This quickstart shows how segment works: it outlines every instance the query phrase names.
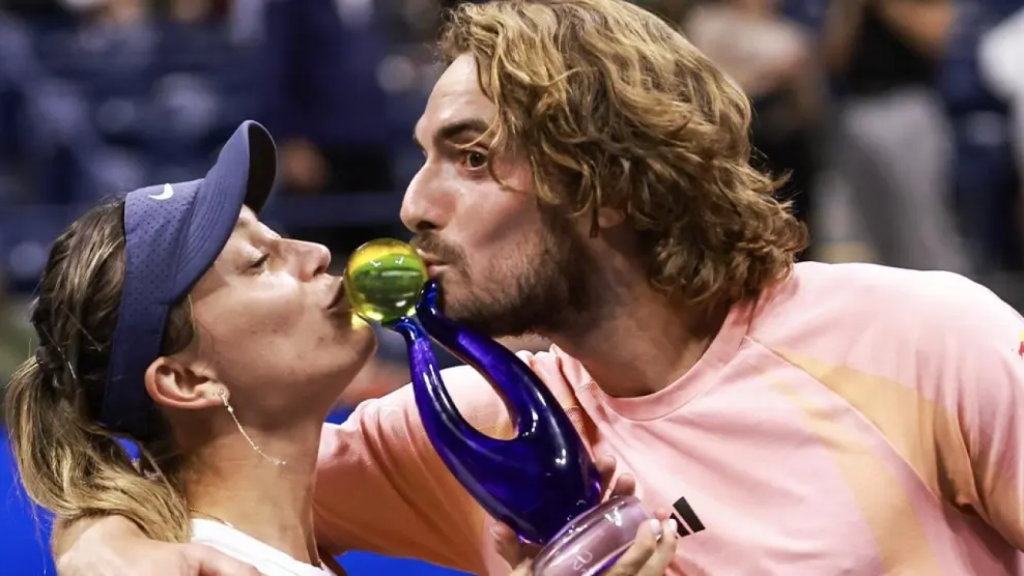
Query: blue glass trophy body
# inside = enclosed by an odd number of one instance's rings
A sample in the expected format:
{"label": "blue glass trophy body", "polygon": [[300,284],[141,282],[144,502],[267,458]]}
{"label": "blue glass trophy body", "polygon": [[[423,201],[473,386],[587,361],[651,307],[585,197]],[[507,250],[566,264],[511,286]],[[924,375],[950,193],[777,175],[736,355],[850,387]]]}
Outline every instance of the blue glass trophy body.
{"label": "blue glass trophy body", "polygon": [[[491,516],[509,525],[523,540],[544,546],[533,564],[533,573],[542,576],[596,575],[608,566],[630,545],[640,524],[649,517],[634,497],[618,497],[603,503],[598,471],[569,418],[550,391],[524,362],[504,346],[445,317],[440,308],[440,287],[434,282],[427,282],[424,267],[407,245],[394,241],[376,241],[354,253],[345,276],[356,313],[401,334],[406,340],[415,399],[427,436],[449,470]],[[432,339],[483,374],[505,401],[517,435],[511,439],[491,438],[472,427],[461,415],[443,383],[432,348]]]}

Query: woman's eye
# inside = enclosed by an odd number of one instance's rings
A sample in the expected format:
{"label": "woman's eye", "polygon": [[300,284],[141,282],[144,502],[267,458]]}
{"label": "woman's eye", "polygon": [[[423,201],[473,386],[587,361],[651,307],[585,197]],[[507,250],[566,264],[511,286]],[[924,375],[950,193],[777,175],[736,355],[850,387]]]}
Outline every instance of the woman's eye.
{"label": "woman's eye", "polygon": [[270,256],[269,254],[265,254],[255,261],[250,265],[250,269],[257,270],[263,269],[269,260]]}

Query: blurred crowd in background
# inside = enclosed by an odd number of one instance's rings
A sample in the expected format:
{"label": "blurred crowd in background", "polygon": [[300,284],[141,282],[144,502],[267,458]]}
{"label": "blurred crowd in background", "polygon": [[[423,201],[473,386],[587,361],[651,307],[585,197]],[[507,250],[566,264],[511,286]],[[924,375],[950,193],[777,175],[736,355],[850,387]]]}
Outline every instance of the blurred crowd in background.
{"label": "blurred crowd in background", "polygon": [[[438,72],[430,44],[440,25],[443,5],[434,0],[0,0],[0,382],[30,350],[24,312],[54,236],[87,206],[112,195],[156,182],[191,180],[204,174],[218,146],[243,119],[254,118],[268,126],[280,145],[279,192],[267,218],[288,234],[329,244],[338,263],[358,244],[375,236],[405,236],[397,217],[402,191],[423,159],[409,135]],[[791,177],[782,193],[812,228],[814,244],[807,257],[824,260],[868,260],[901,266],[951,270],[1009,286],[1022,267],[1021,154],[1015,144],[1023,121],[1014,112],[1024,80],[1024,0],[650,0],[640,3],[677,24],[750,95],[756,114],[752,131],[758,164]],[[400,361],[375,364],[374,385],[354,391],[351,402],[405,381]],[[385,361],[402,356],[399,344],[383,348]]]}
{"label": "blurred crowd in background", "polygon": [[[438,72],[431,46],[447,3],[436,0],[0,0],[0,295],[0,382],[29,349],[23,313],[45,260],[48,244],[82,209],[103,198],[153,183],[188,180],[203,175],[219,145],[244,118],[255,118],[269,127],[280,145],[279,192],[267,215],[272,224],[288,234],[329,244],[339,264],[353,247],[374,236],[405,236],[397,217],[403,189],[423,160],[409,135]],[[1022,155],[1015,145],[1024,122],[1015,112],[1024,79],[1024,0],[636,0],[676,24],[750,95],[756,114],[752,132],[760,165],[791,177],[783,194],[812,228],[814,244],[807,258],[826,260],[867,260],[907,267],[953,270],[1009,287],[1022,267]],[[387,381],[384,387],[405,379],[398,369]]]}
{"label": "blurred crowd in background", "polygon": [[[26,311],[52,241],[64,226],[94,202],[144,185],[203,176],[218,148],[243,118],[258,119],[272,131],[280,148],[279,192],[266,213],[270,224],[290,235],[329,244],[339,264],[354,247],[376,236],[407,237],[398,220],[402,191],[423,160],[410,135],[438,72],[431,46],[447,3],[436,0],[0,0],[0,389],[32,346]],[[774,172],[791,174],[783,194],[812,228],[813,244],[806,258],[833,261],[870,261],[907,267],[958,271],[986,283],[1024,309],[1022,179],[1024,158],[1024,0],[636,0],[675,23],[750,95],[756,114],[752,130],[757,163]],[[343,404],[379,394],[406,381],[401,342],[385,339],[380,358]]]}

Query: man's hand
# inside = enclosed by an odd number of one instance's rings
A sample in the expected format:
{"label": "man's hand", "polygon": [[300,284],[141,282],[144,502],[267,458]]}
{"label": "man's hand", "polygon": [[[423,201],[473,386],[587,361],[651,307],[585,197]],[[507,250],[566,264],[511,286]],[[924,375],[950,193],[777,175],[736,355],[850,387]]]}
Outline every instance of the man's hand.
{"label": "man's hand", "polygon": [[[638,530],[634,543],[615,563],[602,574],[605,576],[663,576],[674,556],[677,539],[677,525],[674,519],[664,521],[652,520],[644,522]],[[531,576],[530,560],[524,560],[510,576]]]}
{"label": "man's hand", "polygon": [[[662,574],[674,555],[677,538],[675,520],[670,520],[671,510],[656,510],[655,515],[658,520],[645,524],[639,529],[635,543],[606,574],[618,576],[657,576]],[[521,542],[511,528],[502,523],[497,523],[490,528],[499,553],[512,566],[517,567],[511,576],[529,576],[529,562],[539,551],[539,547]],[[635,492],[635,479],[627,473],[615,478],[617,463],[612,456],[604,456],[595,461],[605,492],[605,499],[617,496],[629,496]],[[658,541],[654,525],[659,525],[661,537]]]}
{"label": "man's hand", "polygon": [[58,557],[57,571],[60,576],[137,576],[143,574],[150,576],[261,576],[253,566],[234,559],[208,546],[197,544],[174,544],[159,542],[146,538],[136,526],[126,519],[114,516],[94,521],[82,520],[91,524],[81,530],[70,530],[59,538],[74,538],[72,533],[77,532],[77,537],[66,551]]}
{"label": "man's hand", "polygon": [[663,576],[675,555],[676,545],[678,539],[676,519],[663,520],[665,521],[651,520],[644,523],[639,529],[634,543],[612,567],[606,572],[604,576]]}

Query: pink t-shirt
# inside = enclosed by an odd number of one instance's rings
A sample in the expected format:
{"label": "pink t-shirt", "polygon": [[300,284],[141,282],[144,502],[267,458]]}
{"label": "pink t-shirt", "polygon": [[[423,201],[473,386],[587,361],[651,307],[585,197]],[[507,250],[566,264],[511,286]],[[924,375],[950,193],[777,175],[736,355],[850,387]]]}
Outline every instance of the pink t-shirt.
{"label": "pink t-shirt", "polygon": [[[616,455],[621,469],[636,476],[638,496],[650,507],[676,507],[684,533],[670,574],[703,575],[1024,575],[1024,395],[1024,318],[985,288],[951,273],[907,271],[871,265],[802,263],[788,279],[753,302],[735,307],[705,355],[685,376],[654,395],[629,399],[608,398],[578,362],[557,349],[526,358],[567,410],[593,453]],[[339,550],[357,549],[417,558],[479,574],[507,574],[509,569],[493,551],[486,516],[445,469],[424,434],[409,387],[361,406],[345,425],[325,428],[321,449],[316,507],[319,536]],[[443,373],[465,416],[486,433],[506,436],[511,428],[502,404],[486,382],[468,367]]]}

